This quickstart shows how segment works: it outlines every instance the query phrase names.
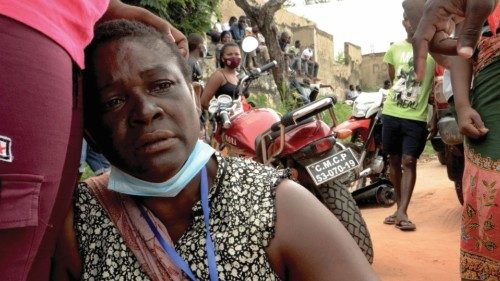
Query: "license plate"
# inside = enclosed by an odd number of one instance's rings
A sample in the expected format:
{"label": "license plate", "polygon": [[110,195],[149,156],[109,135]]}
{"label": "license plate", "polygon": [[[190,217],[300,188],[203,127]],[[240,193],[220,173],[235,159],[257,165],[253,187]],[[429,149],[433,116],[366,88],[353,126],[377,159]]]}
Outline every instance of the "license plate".
{"label": "license plate", "polygon": [[348,148],[333,155],[309,165],[305,167],[317,186],[335,178],[353,169],[359,165],[359,163],[350,148]]}

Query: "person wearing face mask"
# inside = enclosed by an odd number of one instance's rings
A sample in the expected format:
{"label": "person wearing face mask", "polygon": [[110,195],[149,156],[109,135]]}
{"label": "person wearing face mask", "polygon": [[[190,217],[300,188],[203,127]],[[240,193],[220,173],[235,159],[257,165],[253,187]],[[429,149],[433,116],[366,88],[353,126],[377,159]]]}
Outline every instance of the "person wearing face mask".
{"label": "person wearing face mask", "polygon": [[[207,144],[198,139],[197,117],[189,85],[190,79],[185,61],[179,54],[176,46],[163,40],[158,32],[139,23],[126,21],[113,21],[97,27],[94,41],[86,51],[88,69],[84,74],[85,93],[84,97],[86,138],[108,158],[113,166],[110,174],[92,178],[79,185],[59,243],[53,275],[53,280],[312,280],[378,280],[370,265],[355,242],[335,216],[305,188],[289,179],[291,171],[280,170],[238,157],[223,157]],[[224,54],[227,66],[232,63],[229,52]]]}
{"label": "person wearing face mask", "polygon": [[203,109],[207,109],[210,101],[214,96],[217,97],[222,94],[226,94],[230,96],[234,99],[238,97],[237,87],[238,81],[237,72],[236,70],[240,64],[241,60],[241,55],[239,45],[233,42],[225,43],[221,50],[221,64],[222,68],[214,72],[210,77],[207,82],[201,98],[201,104]]}

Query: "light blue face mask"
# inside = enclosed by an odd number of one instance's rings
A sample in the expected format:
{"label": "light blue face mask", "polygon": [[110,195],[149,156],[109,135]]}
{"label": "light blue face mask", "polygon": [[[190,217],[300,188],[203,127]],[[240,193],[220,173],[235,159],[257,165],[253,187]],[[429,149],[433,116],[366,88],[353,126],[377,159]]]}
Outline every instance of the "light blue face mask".
{"label": "light blue face mask", "polygon": [[215,151],[211,146],[200,140],[198,140],[188,159],[184,164],[180,171],[174,176],[165,182],[161,183],[154,183],[141,180],[128,174],[113,165],[111,168],[108,185],[108,189],[121,193],[138,196],[161,197],[174,197],[184,189],[187,185],[199,172],[203,168]]}

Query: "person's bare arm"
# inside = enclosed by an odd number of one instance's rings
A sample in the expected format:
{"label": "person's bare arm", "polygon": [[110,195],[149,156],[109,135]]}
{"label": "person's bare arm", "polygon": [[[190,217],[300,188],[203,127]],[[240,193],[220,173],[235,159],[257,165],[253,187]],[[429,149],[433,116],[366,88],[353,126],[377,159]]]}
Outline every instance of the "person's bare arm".
{"label": "person's bare arm", "polygon": [[184,57],[188,57],[188,44],[187,39],[182,32],[181,32],[173,26],[167,21],[157,16],[145,9],[140,7],[125,4],[118,0],[110,0],[110,2],[107,10],[103,16],[99,21],[101,22],[109,20],[118,19],[122,18],[132,20],[143,22],[143,23],[154,27],[164,34],[166,40],[176,43],[181,53]]}
{"label": "person's bare arm", "polygon": [[431,52],[430,54],[437,64],[438,64],[442,66],[447,69],[449,69],[451,64],[451,61],[450,56],[445,55]]}
{"label": "person's bare arm", "polygon": [[478,112],[472,108],[469,99],[469,95],[472,73],[472,67],[469,61],[459,56],[453,57],[450,69],[454,100],[457,113],[459,129],[462,134],[472,138],[478,138],[486,134],[488,130],[484,125]]}
{"label": "person's bare arm", "polygon": [[388,73],[391,83],[394,81],[395,77],[395,70],[394,65],[390,64],[388,64]]}
{"label": "person's bare arm", "polygon": [[[425,73],[426,58],[429,51],[450,55],[459,55],[465,58],[471,57],[479,39],[484,22],[488,16],[494,9],[498,0],[403,0],[403,7],[408,14],[412,23],[419,23],[413,38],[414,57],[417,80],[423,80]],[[454,24],[464,20],[464,27],[454,38],[450,37]]]}
{"label": "person's bare arm", "polygon": [[210,101],[215,94],[218,89],[222,84],[224,78],[220,72],[221,71],[217,71],[212,74],[207,82],[205,87],[201,96],[201,105],[203,109],[207,109]]}
{"label": "person's bare arm", "polygon": [[277,186],[276,197],[276,208],[277,216],[275,232],[275,236],[269,247],[277,249],[279,253],[278,258],[274,257],[273,262],[282,264],[278,267],[282,276],[289,280],[327,280],[331,281],[338,280],[379,280],[365,257],[358,246],[344,227],[331,212],[308,191],[293,181],[285,180]]}
{"label": "person's bare arm", "polygon": [[62,281],[71,280],[81,280],[81,258],[78,249],[73,220],[74,212],[72,206],[66,217],[62,231],[57,242],[55,254],[54,266],[52,274],[54,280]]}

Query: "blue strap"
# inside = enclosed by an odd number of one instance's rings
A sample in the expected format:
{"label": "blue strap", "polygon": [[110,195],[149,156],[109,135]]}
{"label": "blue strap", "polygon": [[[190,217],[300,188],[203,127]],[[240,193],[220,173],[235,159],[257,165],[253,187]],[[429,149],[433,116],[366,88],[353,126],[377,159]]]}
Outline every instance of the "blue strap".
{"label": "blue strap", "polygon": [[[208,196],[208,187],[207,172],[205,167],[203,167],[201,181],[201,200],[206,232],[206,248],[208,261],[210,281],[218,281],[218,273],[215,258],[215,252],[209,229],[209,219]],[[145,210],[142,204],[140,204],[139,208],[142,214],[156,238],[160,243],[162,247],[176,265],[193,281],[197,280],[186,261],[182,258],[170,244],[166,242],[157,229]]]}
{"label": "blue strap", "polygon": [[209,217],[208,194],[208,185],[207,172],[205,166],[202,171],[201,184],[201,200],[204,217],[206,233],[206,247],[209,269],[209,276],[211,281],[218,281],[218,274],[217,267],[215,259],[215,250],[212,239],[210,234],[209,225]]}

